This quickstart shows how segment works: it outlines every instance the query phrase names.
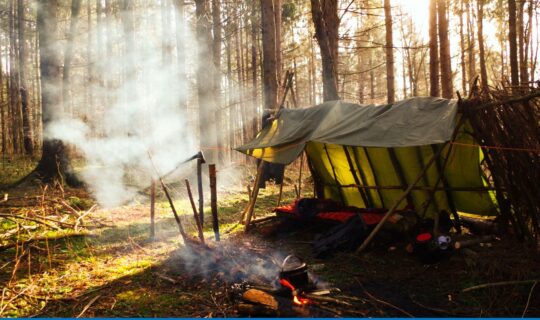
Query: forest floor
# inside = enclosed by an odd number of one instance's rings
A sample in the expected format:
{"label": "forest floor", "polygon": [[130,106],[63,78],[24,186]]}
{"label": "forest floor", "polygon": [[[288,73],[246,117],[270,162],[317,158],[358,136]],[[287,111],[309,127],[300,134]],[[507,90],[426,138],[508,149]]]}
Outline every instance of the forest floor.
{"label": "forest floor", "polygon": [[[149,239],[149,208],[147,195],[142,195],[131,204],[113,209],[99,209],[86,190],[28,186],[3,191],[7,196],[0,199],[1,228],[0,243],[0,317],[78,317],[237,317],[229,292],[230,284],[222,277],[224,270],[194,268],[187,259],[172,215],[165,199],[161,195],[157,204],[155,240]],[[219,246],[228,247],[239,260],[238,250],[254,253],[247,258],[268,255],[282,256],[293,253],[303,258],[319,278],[341,289],[343,293],[365,299],[354,308],[367,316],[540,316],[540,288],[531,283],[506,285],[463,292],[465,288],[491,282],[540,279],[540,256],[512,240],[496,241],[490,246],[476,247],[467,254],[456,252],[448,259],[432,265],[424,265],[405,251],[403,243],[376,247],[361,255],[343,252],[322,260],[313,258],[311,245],[314,235],[321,230],[311,226],[275,233],[276,225],[271,222],[245,235],[236,223],[247,202],[247,193],[239,190],[220,193],[218,206],[223,239]],[[270,185],[261,191],[256,209],[257,216],[268,215],[277,202],[278,186]],[[176,200],[176,205],[190,234],[196,235],[189,203],[185,200]],[[287,203],[294,199],[293,181],[287,181],[282,202]],[[209,214],[206,214],[205,237],[212,243],[213,236]],[[304,190],[304,196],[311,196],[312,189]],[[9,247],[17,241],[30,241]],[[352,315],[343,309],[343,316]]]}

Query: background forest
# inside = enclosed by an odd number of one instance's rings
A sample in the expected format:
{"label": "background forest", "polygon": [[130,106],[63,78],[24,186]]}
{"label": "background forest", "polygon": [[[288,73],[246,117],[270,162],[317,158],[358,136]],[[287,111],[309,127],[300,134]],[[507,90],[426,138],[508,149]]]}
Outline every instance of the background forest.
{"label": "background forest", "polygon": [[[11,159],[38,159],[44,148],[43,158],[57,157],[64,149],[54,145],[49,149],[44,141],[63,141],[75,146],[74,151],[92,165],[112,168],[108,171],[121,186],[123,168],[138,166],[151,148],[160,169],[165,172],[198,146],[223,162],[238,162],[243,158],[229,150],[251,139],[259,129],[264,111],[274,110],[282,99],[287,73],[292,73],[291,91],[285,104],[289,108],[310,106],[326,100],[343,99],[355,102],[382,104],[414,96],[427,95],[456,98],[456,91],[468,96],[475,78],[479,76],[482,86],[528,86],[538,79],[537,63],[540,34],[538,30],[538,0],[398,0],[224,1],[142,0],[50,1],[4,0],[0,2],[0,108],[2,161],[4,168]],[[89,182],[98,173],[87,169],[83,178]]]}

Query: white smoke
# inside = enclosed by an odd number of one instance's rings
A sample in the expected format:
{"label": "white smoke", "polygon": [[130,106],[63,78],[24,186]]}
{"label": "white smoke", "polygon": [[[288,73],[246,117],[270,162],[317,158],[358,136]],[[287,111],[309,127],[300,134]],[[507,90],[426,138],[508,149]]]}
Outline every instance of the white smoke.
{"label": "white smoke", "polygon": [[[160,12],[154,8],[146,8],[132,11],[134,26],[129,35],[121,20],[112,18],[102,23],[107,26],[107,36],[102,37],[101,49],[93,48],[93,58],[85,63],[95,65],[92,81],[79,81],[83,86],[77,85],[77,74],[72,75],[71,100],[74,113],[59,115],[45,130],[44,135],[48,138],[61,140],[76,147],[85,159],[85,166],[82,172],[82,177],[94,194],[99,203],[106,207],[119,205],[133,198],[135,192],[139,189],[148,186],[155,173],[154,167],[149,159],[149,154],[159,174],[167,173],[196,152],[194,135],[189,130],[187,115],[181,106],[187,103],[189,96],[188,83],[179,76],[179,66],[176,62],[174,46],[169,52],[172,63],[165,65],[162,56],[163,44],[171,43],[171,39],[163,39],[160,21]],[[80,32],[74,40],[74,53],[82,57],[87,45],[88,34]],[[196,53],[196,42],[187,28],[183,28],[183,47]],[[92,88],[94,105],[85,105],[87,88]],[[195,66],[195,54],[187,55],[186,65]],[[130,37],[134,40],[133,47],[128,48],[125,44]],[[97,56],[98,52],[109,52],[104,56]],[[61,43],[58,50],[65,49]],[[122,13],[120,17],[125,18],[126,14]]]}

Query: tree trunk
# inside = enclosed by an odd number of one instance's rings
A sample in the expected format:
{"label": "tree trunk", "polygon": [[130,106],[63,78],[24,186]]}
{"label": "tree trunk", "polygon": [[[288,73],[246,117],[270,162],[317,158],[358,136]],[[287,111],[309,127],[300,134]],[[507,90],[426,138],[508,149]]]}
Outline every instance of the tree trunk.
{"label": "tree trunk", "polygon": [[522,0],[517,3],[517,28],[518,46],[519,68],[520,82],[525,85],[528,81],[527,59],[526,54],[527,51],[525,29],[524,22],[524,12],[525,0]]}
{"label": "tree trunk", "polygon": [[441,78],[442,97],[447,99],[451,99],[453,95],[453,83],[451,65],[451,59],[450,46],[448,32],[449,28],[448,24],[447,11],[447,0],[438,0],[437,8],[438,14],[438,29],[440,45],[440,56]]}
{"label": "tree trunk", "polygon": [[70,78],[71,62],[73,58],[73,39],[74,39],[77,26],[80,9],[81,0],[72,0],[71,5],[71,13],[70,26],[66,42],[66,47],[64,55],[63,81],[62,90],[64,111],[68,110],[70,115],[72,114],[72,102],[70,98]]}
{"label": "tree trunk", "polygon": [[475,38],[473,12],[473,8],[470,4],[470,0],[466,0],[467,22],[467,42],[468,48],[467,52],[468,64],[469,84],[468,88],[470,93],[473,85],[473,79],[477,76],[476,69]]}
{"label": "tree trunk", "polygon": [[221,79],[222,81],[221,72],[221,61],[222,39],[221,7],[221,0],[212,0],[213,39],[212,46],[213,61],[214,67],[213,73],[214,79],[214,87],[213,92],[216,105],[215,118],[217,150],[217,156],[216,161],[224,161],[223,148],[223,138],[224,134],[222,126],[222,118],[221,103],[222,99],[221,94]]}
{"label": "tree trunk", "polygon": [[460,0],[459,15],[459,25],[460,47],[460,55],[461,77],[461,82],[463,95],[467,96],[467,73],[465,53],[466,51],[465,43],[464,26],[464,18],[463,16],[465,8],[464,7],[464,0]]}
{"label": "tree trunk", "polygon": [[257,119],[259,118],[259,101],[257,91],[258,93],[257,68],[257,57],[258,53],[257,46],[258,41],[257,36],[257,31],[260,26],[259,26],[257,18],[257,6],[253,2],[251,10],[250,22],[251,26],[251,61],[252,83],[252,101],[254,108],[254,113],[255,117],[252,121],[252,130],[255,135],[258,131],[258,123]]}
{"label": "tree trunk", "polygon": [[282,58],[282,50],[281,46],[282,40],[282,0],[273,0],[274,4],[274,8],[273,9],[274,13],[275,25],[275,36],[276,54],[276,58],[277,74],[278,84],[282,82],[282,71],[283,67]]}
{"label": "tree trunk", "polygon": [[437,26],[437,0],[430,0],[429,15],[429,41],[430,59],[429,64],[430,68],[430,95],[436,97],[440,96],[439,85],[439,56],[438,49]]}
{"label": "tree trunk", "polygon": [[395,85],[394,66],[393,43],[393,32],[392,21],[391,6],[390,0],[384,0],[385,27],[386,33],[386,42],[385,53],[386,59],[387,97],[387,101],[390,105],[395,102]]}
{"label": "tree trunk", "polygon": [[509,24],[508,36],[509,42],[509,49],[511,76],[511,82],[512,86],[519,86],[519,69],[518,60],[517,45],[516,14],[516,0],[508,0],[508,6],[509,16],[508,20]]}
{"label": "tree trunk", "polygon": [[[2,150],[2,154],[3,166],[7,150],[7,141],[6,137],[7,133],[6,122],[6,118],[4,110],[4,105],[7,108],[8,105],[4,95],[4,78],[3,65],[4,64],[0,63],[0,112],[1,130],[1,134],[2,138],[1,142]],[[0,48],[3,44],[0,38]],[[2,56],[0,53],[0,60]]]}
{"label": "tree trunk", "polygon": [[213,63],[207,63],[213,59],[212,45],[211,24],[209,19],[210,13],[208,9],[208,0],[195,0],[197,21],[196,26],[196,33],[198,41],[197,87],[199,108],[199,127],[200,147],[206,152],[207,163],[215,163],[217,159],[215,150],[216,144],[216,128],[215,117],[216,107],[213,90],[215,89],[214,80],[214,76],[215,69]]}
{"label": "tree trunk", "polygon": [[477,14],[478,41],[479,47],[480,71],[481,77],[481,86],[483,90],[488,90],[488,84],[487,71],[485,57],[484,43],[483,34],[483,12],[484,0],[477,0],[478,11]]}
{"label": "tree trunk", "polygon": [[29,104],[28,87],[26,76],[26,70],[27,50],[25,32],[25,13],[24,0],[18,0],[18,24],[19,46],[19,84],[21,103],[23,134],[23,146],[26,155],[33,156],[34,151],[33,134],[31,125],[32,117]]}
{"label": "tree trunk", "polygon": [[311,7],[312,17],[315,28],[315,35],[319,44],[322,60],[323,90],[323,97],[324,101],[336,100],[340,99],[338,92],[338,78],[337,74],[338,58],[338,44],[339,28],[338,5],[338,0],[311,0]]}
{"label": "tree trunk", "polygon": [[316,97],[316,79],[317,81],[316,74],[315,52],[315,50],[312,37],[309,37],[310,49],[310,68],[309,73],[310,71],[310,105],[315,105],[317,100]]}
{"label": "tree trunk", "polygon": [[171,8],[169,0],[161,0],[161,15],[162,37],[162,61],[164,66],[170,66],[172,63],[172,50],[171,31],[170,10]]}
{"label": "tree trunk", "polygon": [[267,0],[260,0],[261,10],[262,35],[263,55],[263,77],[264,105],[265,113],[277,108],[278,83],[277,74],[276,39],[276,31],[273,1]]}
{"label": "tree trunk", "polygon": [[[61,98],[59,89],[62,82],[60,62],[58,50],[58,36],[57,17],[58,5],[57,0],[51,0],[37,2],[37,26],[39,38],[40,68],[41,73],[42,115],[43,128],[46,129],[48,125],[58,118],[61,113]],[[77,181],[71,172],[63,143],[59,140],[46,138],[43,142],[42,156],[35,170],[36,174],[45,182],[51,182],[56,179],[65,177],[68,184],[73,185],[77,183]]]}
{"label": "tree trunk", "polygon": [[180,86],[179,90],[183,91],[183,95],[179,103],[179,109],[183,112],[185,117],[189,116],[188,115],[187,110],[187,90],[186,61],[186,57],[185,53],[186,49],[184,45],[185,37],[185,33],[184,0],[172,0],[175,7],[175,24],[176,30],[175,34],[176,40],[176,47],[177,65],[178,77]]}
{"label": "tree trunk", "polygon": [[12,144],[14,153],[18,155],[21,151],[21,135],[22,127],[20,119],[21,110],[20,106],[19,75],[17,56],[18,56],[17,37],[15,30],[15,19],[14,19],[16,12],[15,8],[16,0],[9,0],[8,13],[9,50],[9,91],[8,89],[10,100],[10,111],[12,127]]}

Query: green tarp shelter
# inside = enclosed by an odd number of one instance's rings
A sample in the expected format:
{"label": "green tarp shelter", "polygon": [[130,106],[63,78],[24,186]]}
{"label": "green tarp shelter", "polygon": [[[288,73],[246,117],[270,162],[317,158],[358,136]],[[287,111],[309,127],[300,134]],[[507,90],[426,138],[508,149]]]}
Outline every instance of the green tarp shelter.
{"label": "green tarp shelter", "polygon": [[[481,167],[481,150],[474,146],[469,125],[461,126],[453,144],[444,144],[452,139],[458,117],[457,101],[430,97],[417,97],[387,105],[361,105],[340,101],[333,101],[303,109],[284,109],[280,111],[271,125],[266,127],[251,141],[235,150],[269,162],[287,164],[291,163],[305,151],[314,180],[317,196],[357,207],[390,208],[421,172],[424,166],[440,148],[444,148],[439,159],[432,165],[400,207],[413,206],[421,214],[428,216],[439,210],[457,211],[480,215],[495,215],[497,211],[493,194],[486,185]],[[438,187],[434,188],[439,179],[440,173],[444,173]],[[448,162],[444,157],[451,147]]]}

